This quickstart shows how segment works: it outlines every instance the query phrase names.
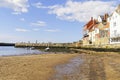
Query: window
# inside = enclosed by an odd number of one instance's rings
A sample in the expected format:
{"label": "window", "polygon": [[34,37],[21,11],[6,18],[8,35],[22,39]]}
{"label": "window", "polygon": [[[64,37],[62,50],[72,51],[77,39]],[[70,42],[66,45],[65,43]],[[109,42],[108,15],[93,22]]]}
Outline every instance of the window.
{"label": "window", "polygon": [[100,38],[108,37],[108,30],[100,30]]}
{"label": "window", "polygon": [[114,28],[116,26],[116,22],[114,22],[113,24]]}
{"label": "window", "polygon": [[97,33],[97,29],[95,29],[95,33]]}

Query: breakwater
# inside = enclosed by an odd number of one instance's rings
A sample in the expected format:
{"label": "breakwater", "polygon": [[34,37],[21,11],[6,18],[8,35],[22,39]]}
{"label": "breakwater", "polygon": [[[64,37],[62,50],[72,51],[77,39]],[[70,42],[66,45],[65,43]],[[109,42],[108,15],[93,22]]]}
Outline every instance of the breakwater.
{"label": "breakwater", "polygon": [[76,47],[74,44],[70,43],[15,43],[15,47],[30,47],[43,48],[49,47],[54,48],[67,48]]}
{"label": "breakwater", "polygon": [[45,49],[49,47],[50,49],[47,51],[51,52],[71,52],[71,48],[75,48],[75,46],[71,43],[16,43],[15,46],[16,47],[28,48],[37,49],[42,51],[46,51]]}

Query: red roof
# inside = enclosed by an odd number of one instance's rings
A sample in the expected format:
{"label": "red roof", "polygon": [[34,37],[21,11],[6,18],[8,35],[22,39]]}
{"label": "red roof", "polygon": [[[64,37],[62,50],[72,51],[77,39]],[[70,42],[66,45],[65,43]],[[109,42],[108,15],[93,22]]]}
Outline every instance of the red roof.
{"label": "red roof", "polygon": [[94,19],[92,17],[91,20],[84,26],[84,30],[91,30],[96,23],[96,20],[92,20]]}

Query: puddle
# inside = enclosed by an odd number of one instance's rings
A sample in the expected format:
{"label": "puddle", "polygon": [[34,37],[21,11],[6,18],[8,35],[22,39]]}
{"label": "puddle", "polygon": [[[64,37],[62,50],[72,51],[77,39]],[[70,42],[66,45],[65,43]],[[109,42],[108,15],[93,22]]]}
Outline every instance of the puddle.
{"label": "puddle", "polygon": [[78,57],[76,57],[70,60],[69,63],[61,65],[59,65],[55,67],[56,73],[52,79],[53,80],[64,80],[65,75],[66,76],[69,76],[73,74],[79,74],[80,72],[79,68],[80,66],[84,61],[82,58],[81,59],[79,55]]}

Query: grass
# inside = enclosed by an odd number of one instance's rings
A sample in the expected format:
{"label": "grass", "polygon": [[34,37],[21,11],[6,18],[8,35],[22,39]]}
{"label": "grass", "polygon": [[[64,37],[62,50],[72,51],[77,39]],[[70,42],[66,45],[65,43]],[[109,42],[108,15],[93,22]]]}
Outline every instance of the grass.
{"label": "grass", "polygon": [[61,64],[66,62],[73,57],[77,56],[79,54],[44,54],[40,55],[34,55],[18,56],[4,57],[0,57],[0,80],[48,80],[50,76],[51,77],[54,73],[54,69],[53,69],[56,65]]}

